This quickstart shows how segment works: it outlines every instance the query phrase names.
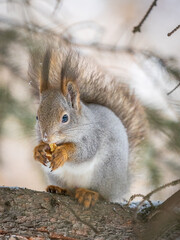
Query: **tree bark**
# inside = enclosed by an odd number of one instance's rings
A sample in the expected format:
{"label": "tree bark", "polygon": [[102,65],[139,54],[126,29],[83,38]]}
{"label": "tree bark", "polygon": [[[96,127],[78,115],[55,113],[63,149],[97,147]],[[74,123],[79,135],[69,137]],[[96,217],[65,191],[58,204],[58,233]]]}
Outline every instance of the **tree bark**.
{"label": "tree bark", "polygon": [[34,239],[42,237],[38,239],[65,239],[69,240],[80,239],[94,239],[98,240],[109,239],[136,239],[137,233],[133,230],[136,224],[132,221],[133,215],[133,211],[123,208],[118,204],[111,204],[104,202],[98,202],[95,207],[86,210],[73,199],[69,197],[56,194],[52,194],[44,192],[39,192],[27,189],[0,188],[0,210],[1,214],[0,219],[0,236],[9,237],[13,235],[17,235],[29,239]]}
{"label": "tree bark", "polygon": [[94,207],[87,210],[80,205],[71,197],[48,193],[19,188],[10,188],[2,187],[0,190],[0,239],[8,239],[13,240],[17,239],[26,240],[41,240],[48,239],[53,240],[58,239],[69,240],[82,239],[84,240],[89,239],[102,240],[109,239],[128,240],[141,239],[143,233],[147,227],[147,224],[141,219],[134,218],[135,210],[127,207],[123,207],[119,204],[115,204],[99,201]]}

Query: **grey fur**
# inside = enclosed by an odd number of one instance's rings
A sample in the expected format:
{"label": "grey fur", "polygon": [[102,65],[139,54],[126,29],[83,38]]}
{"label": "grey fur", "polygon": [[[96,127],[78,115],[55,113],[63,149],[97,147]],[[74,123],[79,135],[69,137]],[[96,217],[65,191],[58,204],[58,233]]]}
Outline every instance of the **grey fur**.
{"label": "grey fur", "polygon": [[[91,179],[83,187],[97,191],[106,199],[112,201],[119,201],[127,190],[128,162],[128,140],[126,131],[119,118],[110,110],[105,107],[94,104],[86,104],[81,103],[81,115],[75,113],[66,102],[63,95],[58,90],[50,90],[43,93],[38,113],[39,119],[37,126],[39,137],[41,140],[45,130],[48,136],[54,134],[56,135],[56,143],[74,142],[76,146],[76,151],[73,157],[73,161],[64,164],[60,171],[56,170],[51,172],[49,168],[43,167],[48,174],[51,185],[54,184],[64,188],[68,188],[72,189],[78,187],[82,187],[82,182],[84,178],[86,182],[86,172],[84,177],[80,167],[85,163],[87,168],[91,165],[91,161],[97,161],[94,166],[91,175]],[[67,112],[70,116],[70,123],[64,126],[59,123],[59,110]],[[77,167],[77,172],[71,176],[71,170],[69,173],[69,180],[67,175],[67,183],[61,172],[67,167],[76,170]],[[74,185],[76,179],[79,174],[83,175],[79,183]],[[65,138],[61,138],[59,131],[67,136]]]}

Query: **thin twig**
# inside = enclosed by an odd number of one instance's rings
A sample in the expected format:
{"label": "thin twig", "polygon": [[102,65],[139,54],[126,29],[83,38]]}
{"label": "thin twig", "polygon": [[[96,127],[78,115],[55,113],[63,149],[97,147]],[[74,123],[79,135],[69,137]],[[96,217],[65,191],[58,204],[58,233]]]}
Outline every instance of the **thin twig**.
{"label": "thin twig", "polygon": [[150,13],[152,11],[153,7],[157,6],[157,1],[159,0],[154,0],[148,10],[145,15],[141,21],[138,25],[134,27],[132,32],[134,33],[139,32],[141,32],[141,27],[144,22]]}
{"label": "thin twig", "polygon": [[117,47],[113,45],[109,44],[97,43],[86,43],[76,42],[69,39],[62,35],[63,36],[61,36],[64,41],[68,44],[70,44],[74,46],[85,48],[90,48],[94,50],[106,52],[112,52],[114,53],[119,52],[123,52],[134,53],[135,51],[135,50],[129,47],[130,48],[122,47]]}
{"label": "thin twig", "polygon": [[178,179],[176,180],[161,186],[155,189],[146,195],[140,203],[138,204],[136,213],[136,215],[139,209],[145,201],[146,200],[150,199],[151,196],[155,193],[165,188],[170,186],[174,186],[178,184],[180,184],[180,179]]}
{"label": "thin twig", "polygon": [[56,4],[54,10],[53,9],[53,13],[54,15],[57,10],[61,2],[61,0],[56,0]]}
{"label": "thin twig", "polygon": [[[127,204],[128,207],[132,201],[137,197],[142,197],[144,200],[145,196],[142,194],[135,194],[131,196]],[[152,207],[154,207],[152,202],[150,201],[152,200],[147,199],[147,200],[151,206]]]}
{"label": "thin twig", "polygon": [[169,95],[175,91],[180,85],[180,83],[178,83],[172,90],[167,93],[167,95]]}
{"label": "thin twig", "polygon": [[176,31],[180,28],[180,25],[177,26],[177,27],[172,30],[172,31],[167,34],[168,38],[169,37]]}

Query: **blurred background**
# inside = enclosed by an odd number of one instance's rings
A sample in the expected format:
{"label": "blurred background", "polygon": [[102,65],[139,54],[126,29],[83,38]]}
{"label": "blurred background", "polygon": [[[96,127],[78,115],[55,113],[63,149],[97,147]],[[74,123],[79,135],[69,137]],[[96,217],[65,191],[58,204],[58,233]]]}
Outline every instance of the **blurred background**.
{"label": "blurred background", "polygon": [[[178,88],[180,81],[180,29],[168,38],[167,34],[179,25],[179,18],[180,0],[159,0],[141,27],[141,32],[133,33],[132,29],[140,23],[153,0],[63,0],[48,1],[44,0],[0,0],[0,185],[25,187],[37,190],[44,190],[46,186],[46,180],[39,164],[33,160],[33,149],[37,143],[34,129],[36,112],[38,105],[38,100],[32,96],[31,89],[27,76],[29,52],[32,47],[42,39],[50,39],[54,36],[77,48],[84,54],[93,58],[104,70],[113,74],[123,82],[127,82],[139,98],[146,109],[149,123],[149,136],[141,151],[140,157],[136,162],[134,173],[134,177],[130,191],[126,197],[136,193],[146,194],[157,187],[180,177],[180,126],[179,122],[180,112],[180,88]],[[153,199],[164,200],[180,187],[176,186],[164,190],[153,196]]]}

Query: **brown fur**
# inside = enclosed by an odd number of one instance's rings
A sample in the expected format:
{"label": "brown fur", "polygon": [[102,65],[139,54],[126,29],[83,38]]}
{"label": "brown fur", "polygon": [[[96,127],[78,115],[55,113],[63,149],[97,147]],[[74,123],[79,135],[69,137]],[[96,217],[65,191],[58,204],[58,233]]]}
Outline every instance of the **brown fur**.
{"label": "brown fur", "polygon": [[52,157],[50,163],[52,164],[50,165],[52,170],[53,171],[59,167],[62,167],[66,161],[71,161],[72,159],[72,155],[75,151],[75,145],[72,143],[65,143],[57,147],[55,151],[52,153]]}
{"label": "brown fur", "polygon": [[47,157],[47,153],[52,155],[49,157],[48,158],[50,162],[50,166],[52,170],[52,171],[58,168],[59,167],[63,166],[66,161],[71,161],[72,157],[72,155],[75,151],[75,145],[72,143],[65,143],[59,146],[57,146],[54,152],[50,153],[50,149],[49,144],[43,143],[45,142],[40,142],[40,144],[34,148],[34,159],[46,166],[47,162],[48,162]]}
{"label": "brown fur", "polygon": [[46,90],[48,89],[49,85],[49,74],[51,59],[51,51],[52,50],[48,49],[45,54],[43,61],[42,70],[41,69],[40,85],[40,93],[41,93]]}
{"label": "brown fur", "polygon": [[69,96],[70,95],[72,99],[71,99],[72,101],[71,102],[75,103],[76,107],[76,109],[80,112],[81,107],[80,104],[80,95],[79,90],[75,81],[74,83],[71,79],[70,79],[65,78],[61,79],[61,90],[63,94],[67,99],[68,95],[69,92]]}
{"label": "brown fur", "polygon": [[[121,83],[118,79],[114,78],[108,74],[106,74],[101,71],[88,60],[85,61],[83,57],[79,56],[76,52],[69,47],[63,45],[62,47],[58,46],[51,46],[51,62],[49,72],[49,78],[50,86],[54,88],[61,89],[65,95],[67,84],[70,80],[74,86],[79,89],[80,99],[78,95],[78,99],[88,103],[96,103],[107,107],[113,111],[121,120],[127,130],[131,151],[135,149],[135,148],[144,138],[146,130],[146,123],[144,110],[140,103],[135,96],[133,92],[132,93],[127,84]],[[39,90],[39,84],[40,74],[42,66],[40,64],[43,60],[43,53],[47,51],[43,50],[38,54],[32,54],[29,70],[29,79],[34,89],[34,93],[37,97]]]}

